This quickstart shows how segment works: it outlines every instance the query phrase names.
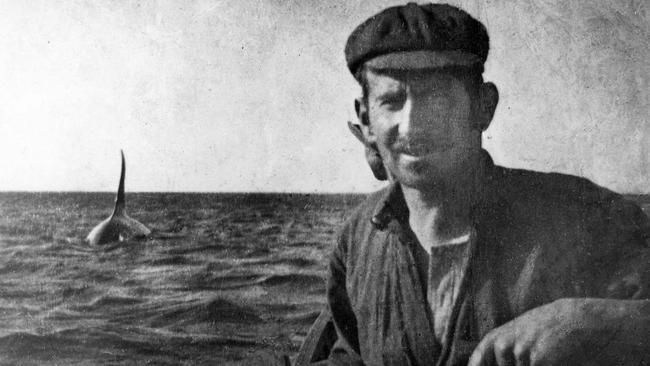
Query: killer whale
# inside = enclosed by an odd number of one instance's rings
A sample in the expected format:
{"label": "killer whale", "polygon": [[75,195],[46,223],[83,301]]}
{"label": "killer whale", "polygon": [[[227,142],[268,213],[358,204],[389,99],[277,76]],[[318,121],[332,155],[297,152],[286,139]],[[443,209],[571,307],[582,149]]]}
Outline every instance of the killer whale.
{"label": "killer whale", "polygon": [[115,206],[112,215],[93,228],[86,238],[87,242],[93,245],[98,245],[122,241],[131,238],[143,238],[149,235],[152,231],[143,224],[134,219],[130,218],[126,213],[124,186],[125,172],[125,160],[123,151],[120,149],[121,157],[121,172],[119,184],[115,202]]}

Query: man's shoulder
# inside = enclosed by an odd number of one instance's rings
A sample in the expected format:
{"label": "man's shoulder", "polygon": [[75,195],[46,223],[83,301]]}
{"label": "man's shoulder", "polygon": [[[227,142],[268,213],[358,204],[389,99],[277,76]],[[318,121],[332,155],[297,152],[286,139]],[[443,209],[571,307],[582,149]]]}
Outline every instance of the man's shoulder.
{"label": "man's shoulder", "polygon": [[389,191],[389,188],[385,188],[376,192],[369,194],[364,201],[354,208],[352,212],[347,217],[342,226],[338,228],[337,237],[337,251],[344,254],[349,258],[353,258],[354,261],[359,260],[360,256],[359,252],[363,252],[369,248],[367,239],[371,237],[371,233],[375,229],[373,224],[372,219],[375,214],[385,203],[385,198]]}
{"label": "man's shoulder", "polygon": [[624,200],[621,195],[607,188],[601,186],[584,177],[554,172],[543,172],[521,169],[508,168],[496,166],[497,173],[496,188],[502,196],[521,202],[531,201],[540,203],[588,206],[610,204],[615,201]]}
{"label": "man's shoulder", "polygon": [[356,227],[361,224],[365,224],[369,225],[374,214],[385,204],[386,198],[390,189],[389,185],[377,191],[371,193],[357,206],[353,210],[347,218],[343,227]]}
{"label": "man's shoulder", "polygon": [[620,194],[599,185],[585,178],[567,174],[538,172],[528,170],[497,167],[499,177],[495,185],[497,194],[505,203],[512,218],[518,222],[531,222],[546,223],[551,230],[564,230],[576,232],[577,228],[582,228],[593,235],[608,232],[615,236],[624,233],[632,233],[637,236],[650,237],[650,221],[639,205]]}
{"label": "man's shoulder", "polygon": [[356,207],[348,216],[338,233],[339,242],[343,243],[347,243],[356,247],[365,243],[367,239],[371,237],[373,232],[377,230],[385,230],[387,224],[386,220],[392,220],[387,215],[392,217],[391,211],[391,200],[395,200],[396,184],[389,184],[389,185],[375,192],[368,194],[365,200]]}

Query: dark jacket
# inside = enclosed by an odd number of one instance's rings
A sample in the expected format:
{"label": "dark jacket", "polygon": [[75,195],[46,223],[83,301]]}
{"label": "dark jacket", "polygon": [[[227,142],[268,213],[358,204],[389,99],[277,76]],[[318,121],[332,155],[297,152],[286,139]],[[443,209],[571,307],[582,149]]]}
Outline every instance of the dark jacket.
{"label": "dark jacket", "polygon": [[327,293],[329,305],[339,338],[330,357],[330,364],[357,365],[465,365],[478,342],[491,330],[534,308],[561,298],[586,297],[645,299],[650,297],[650,222],[640,208],[619,195],[581,178],[559,174],[508,169],[497,166],[487,156],[482,198],[471,211],[477,239],[470,251],[470,257],[443,341],[439,343],[434,336],[431,310],[426,300],[425,283],[416,268],[413,247],[419,244],[408,224],[408,211],[399,185],[395,184],[373,195],[357,209],[343,227],[331,259]]}

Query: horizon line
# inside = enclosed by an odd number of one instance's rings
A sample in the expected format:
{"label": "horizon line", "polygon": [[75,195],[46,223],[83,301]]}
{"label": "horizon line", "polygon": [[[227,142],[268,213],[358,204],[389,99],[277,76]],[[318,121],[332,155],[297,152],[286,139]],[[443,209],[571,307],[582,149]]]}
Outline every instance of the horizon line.
{"label": "horizon line", "polygon": [[[303,195],[316,194],[330,195],[339,194],[350,194],[365,195],[373,193],[375,191],[295,191],[185,191],[175,190],[173,191],[125,191],[125,193],[141,194],[158,193],[196,194],[305,194]],[[86,193],[90,194],[99,193],[116,194],[116,191],[110,191],[106,190],[100,191],[63,190],[62,190],[0,190],[0,194],[11,193],[55,193],[59,194],[68,193]]]}
{"label": "horizon line", "polygon": [[[312,194],[333,195],[337,194],[358,195],[368,195],[378,190],[360,191],[278,191],[189,191],[173,190],[171,191],[126,191],[126,193],[142,194],[159,193],[195,194],[298,194],[307,195]],[[65,193],[85,193],[92,194],[101,193],[116,194],[116,191],[110,191],[106,190],[96,191],[68,190],[0,190],[0,194],[19,193],[56,193],[60,194]],[[633,196],[641,196],[650,195],[650,192],[614,192],[622,195]]]}

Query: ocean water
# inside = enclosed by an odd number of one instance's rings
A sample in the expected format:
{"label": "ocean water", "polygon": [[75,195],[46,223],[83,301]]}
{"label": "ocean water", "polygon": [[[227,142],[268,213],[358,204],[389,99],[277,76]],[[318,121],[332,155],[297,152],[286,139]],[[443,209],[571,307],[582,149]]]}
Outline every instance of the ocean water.
{"label": "ocean water", "polygon": [[324,305],[326,261],[338,227],[363,195],[127,193],[127,213],[153,230],[151,238],[102,246],[90,246],[83,241],[89,231],[112,212],[114,195],[109,193],[0,193],[0,364],[7,365],[160,365],[275,365],[283,355],[295,356],[306,333]]}
{"label": "ocean water", "polygon": [[[360,195],[127,193],[127,212],[154,230],[149,239],[92,247],[83,241],[90,230],[112,212],[114,195],[107,193],[0,193],[0,365],[278,365],[283,355],[294,357],[310,326],[324,305],[326,261],[338,227],[353,208],[364,198]],[[650,210],[650,196],[629,196],[642,205],[647,214]]]}

